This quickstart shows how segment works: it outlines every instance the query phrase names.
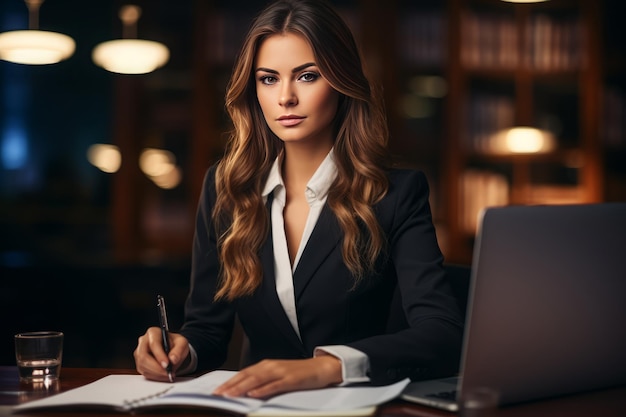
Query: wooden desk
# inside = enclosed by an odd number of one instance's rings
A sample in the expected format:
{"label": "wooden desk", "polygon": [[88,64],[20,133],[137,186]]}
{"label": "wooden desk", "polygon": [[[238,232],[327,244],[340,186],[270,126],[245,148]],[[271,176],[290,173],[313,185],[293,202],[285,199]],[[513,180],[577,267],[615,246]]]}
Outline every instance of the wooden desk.
{"label": "wooden desk", "polygon": [[[626,386],[617,388],[500,408],[494,417],[626,417]],[[64,391],[84,385],[110,374],[132,374],[136,372],[131,369],[75,368],[62,368],[61,379],[54,387],[36,389],[26,384],[20,384],[16,367],[0,367],[0,416],[8,415],[9,411],[8,406],[14,405],[58,392]],[[377,417],[454,417],[455,414],[416,405],[399,400],[395,400],[378,408]],[[89,412],[71,411],[56,412],[46,411],[35,413],[25,413],[16,415],[26,417],[44,416],[48,417],[95,416],[103,417],[112,416],[119,417],[125,414],[110,412]],[[142,417],[173,415],[178,417],[208,415],[205,410],[164,410],[159,412],[140,413]],[[212,416],[225,416],[226,414],[216,414]]]}

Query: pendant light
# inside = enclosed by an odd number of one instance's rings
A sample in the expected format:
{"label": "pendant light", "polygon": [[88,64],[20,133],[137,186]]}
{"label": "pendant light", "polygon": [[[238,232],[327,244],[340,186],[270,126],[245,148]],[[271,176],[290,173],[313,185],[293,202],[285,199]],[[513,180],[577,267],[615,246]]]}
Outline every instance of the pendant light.
{"label": "pendant light", "polygon": [[44,0],[24,0],[29,10],[29,30],[23,30],[8,31],[0,34],[0,59],[7,61],[21,64],[38,65],[53,64],[69,58],[75,52],[75,42],[71,37],[57,32],[44,31],[38,30],[38,20],[39,9]]}
{"label": "pendant light", "polygon": [[122,39],[104,42],[96,46],[92,53],[92,59],[98,65],[111,72],[125,74],[142,74],[151,72],[164,65],[169,59],[169,49],[161,43],[153,41],[136,39],[136,26],[142,10],[136,5],[125,5],[120,10],[119,16],[123,23],[124,30]]}

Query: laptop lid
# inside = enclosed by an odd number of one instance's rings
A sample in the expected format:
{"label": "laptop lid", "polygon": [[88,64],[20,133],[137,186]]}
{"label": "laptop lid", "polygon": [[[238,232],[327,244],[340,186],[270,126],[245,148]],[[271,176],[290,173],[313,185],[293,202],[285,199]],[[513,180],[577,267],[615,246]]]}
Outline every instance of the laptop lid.
{"label": "laptop lid", "polygon": [[626,203],[606,203],[602,204],[544,206],[513,206],[489,208],[483,212],[475,246],[472,267],[472,279],[461,369],[460,391],[464,392],[481,387],[487,387],[499,393],[501,405],[602,388],[626,383],[626,213]]}

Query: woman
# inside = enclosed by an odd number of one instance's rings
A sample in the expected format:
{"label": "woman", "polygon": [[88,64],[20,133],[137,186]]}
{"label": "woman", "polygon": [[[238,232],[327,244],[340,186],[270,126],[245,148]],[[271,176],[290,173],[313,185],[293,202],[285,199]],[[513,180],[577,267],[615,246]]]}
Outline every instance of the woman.
{"label": "woman", "polygon": [[217,368],[223,363],[236,314],[248,338],[252,363],[214,392],[229,396],[264,397],[287,391],[361,382],[385,384],[407,377],[417,379],[454,371],[459,359],[462,326],[456,302],[446,282],[428,202],[428,185],[422,172],[389,169],[385,112],[364,74],[356,44],[347,26],[328,4],[313,0],[280,0],[269,5],[252,24],[227,89],[226,106],[234,126],[223,160],[207,172],[199,205],[193,248],[191,286],[185,309],[185,324],[179,333],[172,333],[169,357],[164,353],[158,328],[151,328],[140,338],[135,353],[136,369],[147,378],[166,381],[168,361],[178,374]]}

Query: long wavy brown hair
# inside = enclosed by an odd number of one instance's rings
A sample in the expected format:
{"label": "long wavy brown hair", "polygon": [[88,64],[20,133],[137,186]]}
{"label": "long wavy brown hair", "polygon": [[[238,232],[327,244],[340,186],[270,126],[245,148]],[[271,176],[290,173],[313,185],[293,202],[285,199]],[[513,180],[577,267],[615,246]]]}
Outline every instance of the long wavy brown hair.
{"label": "long wavy brown hair", "polygon": [[262,273],[259,251],[269,232],[269,216],[261,194],[271,166],[284,149],[282,141],[272,133],[266,123],[257,100],[254,73],[255,58],[262,42],[268,37],[276,34],[293,33],[304,37],[311,46],[320,73],[340,95],[338,111],[334,123],[334,154],[339,174],[329,190],[327,203],[336,216],[344,234],[342,248],[344,262],[355,278],[355,285],[364,273],[373,269],[377,258],[385,248],[385,239],[372,206],[383,198],[388,188],[387,168],[389,164],[387,123],[381,99],[365,75],[357,45],[348,26],[330,5],[320,0],[279,0],[271,4],[259,14],[252,24],[236,62],[227,90],[225,104],[234,127],[230,135],[224,156],[218,165],[216,173],[217,200],[213,212],[213,219],[219,234],[218,243],[221,266],[221,282],[215,299],[233,299],[252,294],[261,283]]}

